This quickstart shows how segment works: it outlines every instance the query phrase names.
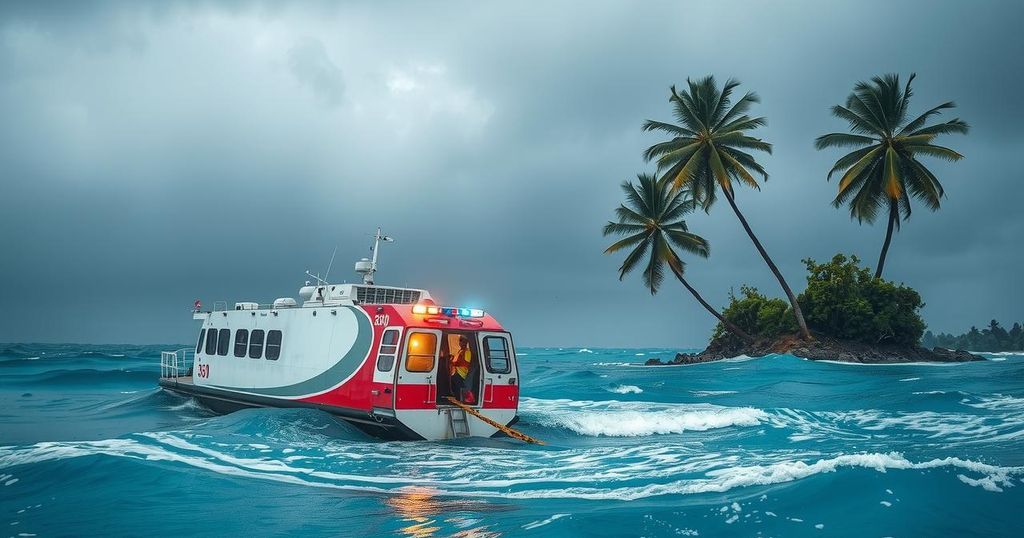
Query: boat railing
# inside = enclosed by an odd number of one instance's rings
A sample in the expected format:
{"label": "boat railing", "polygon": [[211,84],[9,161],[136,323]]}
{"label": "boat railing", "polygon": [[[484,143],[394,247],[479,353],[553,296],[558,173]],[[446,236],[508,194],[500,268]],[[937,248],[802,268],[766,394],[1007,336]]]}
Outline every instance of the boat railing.
{"label": "boat railing", "polygon": [[161,377],[175,379],[181,377],[191,376],[195,356],[195,352],[189,348],[184,348],[174,351],[165,351],[161,353]]}

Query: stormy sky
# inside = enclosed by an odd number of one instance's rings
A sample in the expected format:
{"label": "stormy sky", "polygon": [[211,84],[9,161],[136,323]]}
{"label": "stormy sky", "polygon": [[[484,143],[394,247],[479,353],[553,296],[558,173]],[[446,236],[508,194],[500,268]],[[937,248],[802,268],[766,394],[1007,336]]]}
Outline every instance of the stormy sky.
{"label": "stormy sky", "polygon": [[[651,298],[636,275],[617,281],[618,257],[606,256],[600,230],[620,200],[619,183],[651,169],[640,152],[661,138],[640,131],[644,118],[671,120],[667,88],[694,76],[736,77],[763,99],[754,111],[769,120],[756,134],[776,147],[760,160],[772,175],[761,191],[741,190],[737,202],[795,289],[805,285],[801,257],[824,259],[839,251],[857,254],[874,266],[885,225],[860,225],[830,205],[836,185],[824,179],[839,150],[814,151],[813,138],[846,126],[827,112],[860,80],[886,72],[917,73],[913,112],[953,99],[972,133],[938,140],[967,156],[958,164],[928,161],[948,193],[937,214],[919,206],[893,242],[885,273],[924,294],[926,322],[935,331],[959,331],[991,319],[1022,320],[1024,154],[1021,105],[1024,4],[1017,2],[859,2],[454,2],[246,3],[242,2],[4,3],[0,6],[0,342],[175,343],[193,341],[196,329],[189,312],[193,299],[266,302],[295,294],[307,269],[323,272],[337,246],[332,281],[356,280],[351,263],[368,254],[369,234],[379,225],[398,240],[382,249],[378,283],[426,287],[447,304],[485,307],[515,333],[519,346],[702,346],[712,327],[711,317],[673,280]],[[719,306],[743,283],[782,295],[725,202],[687,218],[690,228],[711,241],[712,257],[688,264],[689,280]]]}

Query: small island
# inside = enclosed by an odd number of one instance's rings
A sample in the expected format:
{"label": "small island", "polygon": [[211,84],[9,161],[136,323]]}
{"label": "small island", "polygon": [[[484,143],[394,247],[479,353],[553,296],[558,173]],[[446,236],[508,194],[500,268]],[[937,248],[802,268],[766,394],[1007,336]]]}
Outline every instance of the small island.
{"label": "small island", "polygon": [[[607,222],[602,233],[620,238],[605,249],[605,254],[626,253],[618,272],[620,280],[638,268],[645,288],[656,295],[668,271],[718,323],[706,349],[698,354],[679,354],[669,362],[651,358],[647,365],[688,364],[734,357],[785,353],[805,358],[870,364],[920,362],[964,362],[984,359],[962,350],[952,351],[935,345],[929,350],[920,345],[926,326],[919,313],[924,301],[914,288],[882,278],[893,235],[910,218],[912,200],[936,212],[945,193],[936,175],[920,160],[924,156],[956,162],[964,157],[950,147],[931,144],[940,135],[967,134],[969,125],[958,118],[928,124],[934,117],[956,106],[949,101],[916,116],[909,113],[914,73],[902,84],[898,74],[887,74],[857,83],[843,104],[831,107],[832,115],[848,123],[849,131],[824,134],[814,140],[815,149],[855,148],[835,162],[824,178],[840,177],[833,207],[848,206],[851,219],[869,224],[882,219],[887,227],[875,271],[862,267],[857,256],[838,254],[824,264],[807,258],[807,287],[796,294],[736,203],[736,187],[744,186],[759,190],[769,174],[751,152],[771,153],[773,145],[749,133],[766,125],[766,119],[750,113],[759,99],[755,92],[736,93],[741,83],[731,78],[720,87],[714,76],[686,80],[685,86],[671,86],[669,100],[676,123],[647,119],[642,130],[668,136],[643,152],[643,159],[656,165],[655,174],[639,173],[636,182],[622,182],[624,201],[615,211],[616,220]],[[683,216],[701,209],[708,212],[724,198],[753,246],[779,284],[785,298],[771,298],[745,285],[721,312],[709,303],[689,280],[681,253],[707,259],[710,255],[710,241],[692,232]],[[931,344],[940,340],[929,333]]]}

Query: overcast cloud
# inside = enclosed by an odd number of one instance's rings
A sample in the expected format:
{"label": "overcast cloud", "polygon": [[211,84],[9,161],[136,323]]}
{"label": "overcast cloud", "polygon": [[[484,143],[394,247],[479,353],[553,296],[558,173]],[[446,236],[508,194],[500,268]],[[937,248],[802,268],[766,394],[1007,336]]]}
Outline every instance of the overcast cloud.
{"label": "overcast cloud", "polygon": [[[659,137],[639,131],[644,118],[671,120],[668,87],[705,74],[738,78],[763,98],[756,111],[770,120],[757,134],[776,146],[762,161],[772,176],[761,192],[741,190],[737,201],[794,287],[804,287],[801,259],[849,251],[874,264],[885,227],[860,225],[830,205],[836,185],[824,179],[838,152],[813,150],[813,137],[846,127],[827,108],[843,100],[855,82],[885,72],[916,73],[914,111],[954,99],[973,132],[942,141],[968,157],[960,163],[931,162],[949,196],[937,214],[919,206],[894,240],[885,272],[923,293],[931,329],[956,332],[994,317],[1006,321],[1024,319],[1021,195],[1024,191],[1021,105],[1024,3],[1016,2],[710,2],[366,3],[3,3],[0,12],[0,341],[187,343],[195,337],[189,310],[193,299],[264,302],[295,294],[307,269],[323,271],[338,245],[332,280],[356,280],[350,264],[368,253],[369,234],[379,224],[398,241],[383,248],[378,283],[426,287],[448,304],[481,306],[492,312],[526,345],[700,347],[711,332],[711,318],[673,281],[652,298],[636,277],[617,281],[618,258],[604,256],[600,229],[620,200],[619,183],[651,169],[639,154]],[[725,304],[729,288],[749,283],[777,296],[782,293],[726,205],[687,218],[692,229],[712,242],[712,257],[688,264],[689,279],[716,304]]]}

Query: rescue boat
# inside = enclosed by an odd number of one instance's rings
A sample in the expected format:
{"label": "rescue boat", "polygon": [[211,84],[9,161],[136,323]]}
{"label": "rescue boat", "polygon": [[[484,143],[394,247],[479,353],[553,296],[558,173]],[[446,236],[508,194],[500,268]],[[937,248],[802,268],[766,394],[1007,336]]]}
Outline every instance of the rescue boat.
{"label": "rescue boat", "polygon": [[[271,305],[237,301],[230,310],[222,301],[205,312],[197,300],[192,318],[202,322],[195,347],[162,353],[159,385],[165,390],[193,397],[216,412],[228,412],[247,407],[300,407],[324,410],[373,435],[387,439],[417,439],[436,440],[471,436],[490,437],[508,430],[517,420],[520,383],[513,338],[492,315],[480,309],[437,304],[426,289],[375,285],[379,244],[392,240],[376,231],[372,258],[356,262],[356,271],[362,275],[362,284],[332,284],[316,276],[299,290],[301,304],[292,298],[278,298]],[[468,350],[468,376],[453,383],[462,389],[453,391],[452,364],[465,365]]]}

